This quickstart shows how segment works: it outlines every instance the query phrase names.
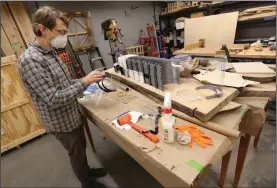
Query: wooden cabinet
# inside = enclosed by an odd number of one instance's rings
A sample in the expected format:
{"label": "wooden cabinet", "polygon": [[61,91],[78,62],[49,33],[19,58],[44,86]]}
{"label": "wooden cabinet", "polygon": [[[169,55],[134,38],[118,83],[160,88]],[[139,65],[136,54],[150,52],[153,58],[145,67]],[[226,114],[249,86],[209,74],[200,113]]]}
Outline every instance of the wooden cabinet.
{"label": "wooden cabinet", "polygon": [[23,143],[41,134],[45,133],[45,129],[39,117],[38,113],[33,104],[29,95],[25,89],[22,82],[18,72],[17,59],[15,55],[1,58],[1,152],[6,151]]}

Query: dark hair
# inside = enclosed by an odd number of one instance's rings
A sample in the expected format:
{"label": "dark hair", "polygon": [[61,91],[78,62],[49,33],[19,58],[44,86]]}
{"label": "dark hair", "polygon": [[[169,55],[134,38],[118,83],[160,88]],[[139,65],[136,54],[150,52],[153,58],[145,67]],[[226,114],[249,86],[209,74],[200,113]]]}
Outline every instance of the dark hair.
{"label": "dark hair", "polygon": [[41,36],[42,34],[39,28],[39,24],[40,24],[50,29],[51,31],[56,25],[56,19],[61,19],[65,24],[68,28],[68,20],[65,15],[60,11],[50,6],[44,6],[40,8],[33,14],[33,26],[32,24],[33,31],[36,36]]}

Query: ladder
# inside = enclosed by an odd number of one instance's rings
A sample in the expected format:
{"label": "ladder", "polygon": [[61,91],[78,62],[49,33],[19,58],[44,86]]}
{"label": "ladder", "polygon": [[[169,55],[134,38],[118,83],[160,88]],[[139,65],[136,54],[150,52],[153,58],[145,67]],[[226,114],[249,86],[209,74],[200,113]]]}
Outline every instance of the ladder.
{"label": "ladder", "polygon": [[[87,53],[88,54],[88,58],[90,66],[93,72],[94,71],[100,71],[107,70],[107,68],[101,55],[100,51],[98,47],[94,47],[90,49],[89,49]],[[97,69],[94,69],[94,64],[97,62],[95,61],[100,61],[102,65],[102,67]],[[96,52],[98,56],[99,57],[93,58],[92,57],[93,52],[95,52],[96,50]]]}

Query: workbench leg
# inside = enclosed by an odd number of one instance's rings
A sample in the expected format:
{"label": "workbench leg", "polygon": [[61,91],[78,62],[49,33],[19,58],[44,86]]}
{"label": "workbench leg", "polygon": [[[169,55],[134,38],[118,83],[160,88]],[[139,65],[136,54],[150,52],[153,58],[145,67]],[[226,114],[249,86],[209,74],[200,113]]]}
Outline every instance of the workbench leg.
{"label": "workbench leg", "polygon": [[225,181],[228,169],[229,161],[230,161],[230,157],[232,153],[232,150],[230,151],[223,156],[222,159],[221,171],[219,185],[220,188],[223,188],[224,186]]}
{"label": "workbench leg", "polygon": [[262,126],[257,136],[255,137],[253,146],[255,147],[253,148],[257,148],[257,147],[259,140],[262,130],[263,126]]}
{"label": "workbench leg", "polygon": [[198,187],[198,186],[205,176],[210,168],[211,168],[212,165],[210,164],[208,164],[201,172],[194,182],[193,183],[191,187],[191,188],[195,188]]}
{"label": "workbench leg", "polygon": [[86,118],[82,118],[84,119],[84,127],[88,137],[90,143],[92,148],[93,152],[97,152],[96,151],[93,141],[90,130],[87,119]]}
{"label": "workbench leg", "polygon": [[248,149],[249,144],[251,137],[249,134],[245,134],[245,136],[241,136],[240,141],[239,147],[237,160],[235,174],[233,187],[236,188],[238,187],[239,182],[241,175],[244,164]]}

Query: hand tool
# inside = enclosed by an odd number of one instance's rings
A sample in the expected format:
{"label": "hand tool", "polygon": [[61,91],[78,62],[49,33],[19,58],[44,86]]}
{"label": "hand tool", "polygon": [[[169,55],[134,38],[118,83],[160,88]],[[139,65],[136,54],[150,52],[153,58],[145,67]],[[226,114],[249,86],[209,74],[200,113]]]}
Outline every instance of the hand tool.
{"label": "hand tool", "polygon": [[150,132],[143,128],[139,125],[131,122],[131,116],[130,114],[126,114],[122,116],[117,119],[118,124],[120,125],[129,124],[133,129],[142,134],[153,142],[155,143],[159,142],[159,138],[158,136],[151,133]]}

